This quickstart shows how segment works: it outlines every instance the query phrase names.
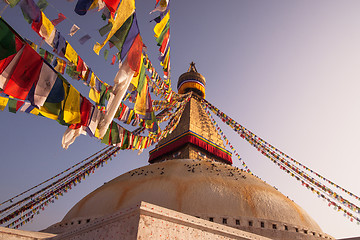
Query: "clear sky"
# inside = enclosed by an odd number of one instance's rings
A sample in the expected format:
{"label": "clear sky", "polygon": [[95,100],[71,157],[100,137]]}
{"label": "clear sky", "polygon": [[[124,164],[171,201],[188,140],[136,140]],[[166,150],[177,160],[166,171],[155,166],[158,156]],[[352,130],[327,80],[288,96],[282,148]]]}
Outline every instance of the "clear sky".
{"label": "clear sky", "polygon": [[[207,83],[206,91],[208,100],[241,124],[292,157],[355,194],[360,195],[360,187],[358,183],[360,131],[360,1],[304,0],[242,0],[208,1],[171,0],[171,48],[172,86],[176,89],[177,77],[187,70],[190,62],[194,61],[199,72],[205,76]],[[61,146],[61,138],[66,128],[51,120],[23,113],[12,114],[6,110],[0,113],[0,162],[0,198],[1,202],[56,174],[104,147],[99,140],[82,135],[65,151]],[[232,143],[253,172],[271,185],[275,186],[285,195],[292,199],[309,213],[325,232],[337,238],[360,236],[360,226],[350,221],[281,170],[228,128],[223,126]],[[125,172],[147,164],[148,150],[139,156],[133,151],[123,151],[109,163],[50,206],[30,223],[24,226],[24,230],[39,230],[61,220],[68,210],[83,197],[104,183]],[[112,85],[117,68],[92,52],[94,41],[101,41],[97,30],[106,23],[95,13],[90,12],[81,18],[73,13],[75,2],[47,0],[69,19],[57,26],[65,36],[74,22],[82,29],[72,37],[66,36],[68,41],[102,80]],[[157,47],[152,31],[154,24],[149,22],[154,16],[147,14],[152,10],[155,1],[136,0],[137,13],[141,34],[148,49],[148,53],[153,64],[160,71],[157,55]],[[3,17],[18,33],[39,44],[40,39],[22,17],[20,7],[4,11]],[[52,6],[48,6],[44,13],[52,20],[58,14]],[[88,32],[93,38],[82,46],[76,41]],[[86,90],[80,83],[70,80],[86,96]],[[238,161],[234,158],[235,165],[239,166]],[[359,206],[359,201],[351,200]]]}

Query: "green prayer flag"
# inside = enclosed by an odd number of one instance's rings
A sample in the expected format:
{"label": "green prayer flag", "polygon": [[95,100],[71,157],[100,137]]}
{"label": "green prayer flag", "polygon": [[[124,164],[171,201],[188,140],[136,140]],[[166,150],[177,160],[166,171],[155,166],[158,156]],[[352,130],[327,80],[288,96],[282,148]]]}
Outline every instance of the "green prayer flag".
{"label": "green prayer flag", "polygon": [[21,0],[6,0],[6,2],[11,6],[9,7],[13,7],[16,6],[19,2]]}
{"label": "green prayer flag", "polygon": [[125,130],[124,133],[123,139],[124,139],[122,144],[120,148],[121,149],[127,149],[129,145],[129,135],[127,130]]}
{"label": "green prayer flag", "polygon": [[110,91],[108,91],[108,90],[104,84],[102,84],[101,87],[100,98],[99,102],[99,106],[105,106],[105,100],[109,100],[110,96]]}
{"label": "green prayer flag", "polygon": [[109,54],[109,50],[105,49],[104,54],[104,58],[107,62],[107,60]]}
{"label": "green prayer flag", "polygon": [[101,36],[103,36],[109,32],[110,32],[110,29],[111,31],[113,25],[111,25],[113,24],[109,22],[108,24],[99,29],[99,32]]}
{"label": "green prayer flag", "polygon": [[8,104],[9,112],[16,113],[17,101],[17,100],[10,98],[9,99]]}
{"label": "green prayer flag", "polygon": [[123,24],[114,34],[108,41],[115,45],[121,53],[122,47],[128,35],[128,33],[133,23],[134,18],[134,14],[132,14]]}
{"label": "green prayer flag", "polygon": [[164,39],[164,35],[165,36],[167,32],[170,27],[170,23],[169,20],[163,30],[159,36],[156,40],[158,44],[156,45],[161,46]]}
{"label": "green prayer flag", "polygon": [[119,136],[119,132],[117,124],[114,121],[111,125],[111,144],[115,144],[120,143],[121,140]]}
{"label": "green prayer flag", "polygon": [[137,88],[138,93],[140,94],[145,84],[146,79],[145,78],[146,74],[145,73],[145,68],[143,64],[141,67],[140,73],[139,80]]}
{"label": "green prayer flag", "polygon": [[110,127],[109,127],[106,132],[102,140],[101,139],[101,143],[107,144],[108,145],[109,144],[110,132]]}
{"label": "green prayer flag", "polygon": [[4,21],[1,17],[0,26],[0,60],[1,60],[11,55],[16,53],[15,35],[14,34],[9,27]]}
{"label": "green prayer flag", "polygon": [[48,6],[48,2],[45,0],[39,0],[37,3],[37,5],[41,11],[44,11],[47,6]]}

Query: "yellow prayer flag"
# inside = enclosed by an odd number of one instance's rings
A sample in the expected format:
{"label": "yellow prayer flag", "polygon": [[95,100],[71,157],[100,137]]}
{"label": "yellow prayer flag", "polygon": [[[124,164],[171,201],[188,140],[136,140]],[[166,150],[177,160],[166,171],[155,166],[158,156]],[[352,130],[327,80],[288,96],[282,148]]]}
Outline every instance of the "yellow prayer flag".
{"label": "yellow prayer flag", "polygon": [[116,32],[130,16],[134,13],[135,9],[135,0],[122,0],[116,12],[116,16],[115,20],[112,21],[112,28],[107,36],[106,40],[101,44],[97,43],[95,44],[93,49],[95,53],[99,55],[99,53],[102,48],[108,41]]}
{"label": "yellow prayer flag", "polygon": [[168,69],[169,59],[170,55],[169,57],[170,49],[170,48],[169,46],[169,50],[168,50],[164,60],[162,63],[159,64],[164,67],[162,68],[164,69]]}
{"label": "yellow prayer flag", "polygon": [[65,56],[68,60],[76,65],[77,65],[78,59],[78,54],[76,52],[68,42],[67,43],[67,44],[65,52]]}
{"label": "yellow prayer flag", "polygon": [[92,71],[90,81],[90,84],[89,82],[90,87],[93,87],[91,88],[95,87],[96,79],[96,77],[94,73]]}
{"label": "yellow prayer flag", "polygon": [[35,108],[29,112],[34,115],[39,115],[40,112],[39,111],[37,108]]}
{"label": "yellow prayer flag", "polygon": [[[58,115],[53,113],[48,109],[44,106],[42,106],[37,110],[39,111],[34,111],[34,113],[32,114],[38,115],[39,112],[42,116],[43,116],[50,119],[55,120],[57,120],[59,118]],[[35,110],[34,108],[33,110]],[[36,113],[38,114],[35,114]]]}
{"label": "yellow prayer flag", "polygon": [[136,113],[141,115],[145,115],[146,113],[146,101],[147,99],[148,83],[146,78],[144,79],[145,83],[141,91],[142,92],[138,92],[136,100],[134,107],[135,114]]}
{"label": "yellow prayer flag", "polygon": [[161,21],[157,24],[156,24],[154,28],[155,38],[158,38],[165,27],[168,21],[169,21],[170,15],[170,10]]}
{"label": "yellow prayer flag", "polygon": [[42,24],[40,28],[39,34],[44,38],[47,40],[50,36],[51,34],[54,30],[54,26],[51,22],[46,16],[43,12],[41,12],[42,16]]}
{"label": "yellow prayer flag", "polygon": [[71,85],[70,84],[69,92],[65,101],[63,112],[63,118],[66,123],[73,124],[79,123],[81,121],[80,106],[80,93]]}
{"label": "yellow prayer flag", "polygon": [[100,93],[93,88],[91,88],[89,92],[89,98],[95,102],[97,104],[99,104],[100,98]]}
{"label": "yellow prayer flag", "polygon": [[100,138],[100,135],[99,130],[100,129],[96,128],[94,136],[97,138]]}
{"label": "yellow prayer flag", "polygon": [[4,97],[0,97],[0,109],[2,112],[5,108],[9,100],[9,99]]}

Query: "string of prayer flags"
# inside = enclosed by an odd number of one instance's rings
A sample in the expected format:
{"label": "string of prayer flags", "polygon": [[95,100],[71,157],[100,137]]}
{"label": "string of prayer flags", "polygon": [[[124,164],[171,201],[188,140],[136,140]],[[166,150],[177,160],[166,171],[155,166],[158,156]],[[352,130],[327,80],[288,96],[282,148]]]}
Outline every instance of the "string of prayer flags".
{"label": "string of prayer flags", "polygon": [[134,13],[135,9],[135,1],[133,0],[122,0],[116,12],[116,16],[114,20],[111,21],[112,25],[112,27],[109,33],[106,38],[103,42],[102,44],[98,43],[95,44],[93,49],[95,53],[99,55],[99,53],[102,48],[109,40],[119,29],[128,18]]}
{"label": "string of prayer flags", "polygon": [[[110,147],[102,150],[59,174],[58,174],[30,189],[12,198],[12,200],[40,186],[47,182],[51,182],[48,185],[37,191],[35,193],[29,194],[22,199],[14,203],[11,199],[5,202],[11,202],[12,204],[0,211],[0,213],[5,213],[0,220],[0,224],[4,224],[7,223],[7,227],[17,228],[28,222],[33,218],[35,214],[39,214],[40,210],[44,210],[46,206],[58,199],[78,184],[97,169],[107,163],[107,161],[112,160],[112,157],[121,149],[117,147]],[[78,168],[65,175],[65,173],[76,166]]]}
{"label": "string of prayer flags", "polygon": [[[202,102],[215,114],[222,119],[222,121],[228,125],[243,138],[247,141],[253,146],[262,154],[267,157],[277,165],[283,170],[298,181],[302,182],[302,185],[306,187],[314,193],[328,201],[330,205],[334,205],[338,209],[344,210],[348,216],[356,220],[360,223],[360,219],[358,218],[348,211],[350,210],[356,213],[360,213],[360,207],[357,206],[337,193],[336,193],[330,188],[323,184],[312,176],[309,175],[305,172],[298,168],[289,161],[288,160],[281,151],[272,146],[245,128],[205,100],[206,99],[202,99]],[[342,205],[343,207],[339,206]],[[348,210],[344,209],[347,208]]]}
{"label": "string of prayer flags", "polygon": [[58,18],[51,20],[51,23],[55,26],[56,26],[67,18],[66,17],[64,14],[60,13],[58,13]]}

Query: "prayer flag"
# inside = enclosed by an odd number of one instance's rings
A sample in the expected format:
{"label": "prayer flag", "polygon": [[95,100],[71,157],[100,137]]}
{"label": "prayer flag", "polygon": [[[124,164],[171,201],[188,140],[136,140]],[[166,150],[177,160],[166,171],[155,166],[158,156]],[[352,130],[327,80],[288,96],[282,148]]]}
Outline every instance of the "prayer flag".
{"label": "prayer flag", "polygon": [[154,30],[155,36],[157,39],[165,27],[168,22],[170,18],[170,12],[168,12],[165,16],[161,21],[161,22],[155,25]]}
{"label": "prayer flag", "polygon": [[113,55],[111,65],[114,65],[116,60],[116,55]]}
{"label": "prayer flag", "polygon": [[52,89],[57,78],[57,74],[45,61],[42,66],[39,77],[39,79],[35,87],[34,98],[34,104],[37,106],[42,106],[45,102]]}
{"label": "prayer flag", "polygon": [[66,45],[67,45],[66,42],[65,38],[56,30],[56,31],[52,45],[54,48],[54,52],[56,52],[59,56],[64,57],[65,57]]}
{"label": "prayer flag", "polygon": [[18,106],[21,104],[18,104],[18,101],[14,99],[10,98],[9,98],[8,102],[8,106],[9,112],[16,113],[17,111],[21,106]]}
{"label": "prayer flag", "polygon": [[[142,83],[141,82],[142,87],[140,90],[138,87],[138,93],[134,107],[134,110],[136,114],[139,114],[145,116],[146,112],[146,104],[148,87],[146,78],[143,78]],[[140,82],[139,80],[139,84],[140,86]]]}
{"label": "prayer flag", "polygon": [[15,34],[14,34],[9,26],[5,22],[1,17],[0,19],[0,60],[7,58],[7,57],[16,53]]}
{"label": "prayer flag", "polygon": [[84,133],[82,128],[73,129],[69,127],[68,127],[65,132],[62,138],[62,146],[64,149],[68,149],[68,148],[75,140],[78,136],[83,133],[85,134],[87,133]]}
{"label": "prayer flag", "polygon": [[93,4],[94,0],[78,0],[77,5],[76,3],[75,10],[73,11],[79,15],[85,15],[89,9],[92,4]]}
{"label": "prayer flag", "polygon": [[41,14],[41,12],[39,8],[35,3],[33,0],[22,0],[20,4],[21,9],[23,13],[25,19],[30,23],[33,21],[40,22]]}
{"label": "prayer flag", "polygon": [[39,0],[37,3],[37,5],[41,11],[44,11],[48,5],[48,2],[45,0]]}
{"label": "prayer flag", "polygon": [[79,43],[82,45],[91,38],[90,35],[87,34],[85,35],[79,39]]}
{"label": "prayer flag", "polygon": [[75,66],[77,66],[78,56],[78,55],[72,47],[68,42],[66,42],[67,44],[66,43],[65,57],[71,62],[75,64]]}
{"label": "prayer flag", "polygon": [[16,56],[10,56],[5,59],[1,60],[0,64],[1,68],[0,83],[0,88],[4,89],[6,85],[10,79],[12,74],[18,63],[23,52],[25,46],[24,46],[14,55]]}
{"label": "prayer flag", "polygon": [[19,2],[21,0],[6,0],[6,2],[11,6],[9,7],[13,7],[16,6]]}
{"label": "prayer flag", "polygon": [[66,17],[66,16],[61,13],[58,13],[58,18],[55,19],[51,21],[54,26],[58,25],[60,23],[67,18]]}
{"label": "prayer flag", "polygon": [[110,99],[108,105],[107,103],[106,112],[104,118],[99,124],[99,133],[100,137],[103,137],[107,129],[115,115],[125,94],[134,73],[134,72],[130,67],[126,60],[121,66],[118,72],[115,77],[114,82],[114,86],[113,91],[114,95]]}
{"label": "prayer flag", "polygon": [[159,5],[157,6],[156,6],[158,2],[158,0],[157,1],[157,2],[155,6],[155,9],[150,12],[150,14],[155,12],[158,11],[163,12],[167,10],[168,9],[169,1],[170,0],[161,0]]}
{"label": "prayer flag", "polygon": [[31,113],[31,112],[35,107],[30,104],[32,103],[28,102],[25,102],[23,106],[20,108],[20,112],[22,112]]}
{"label": "prayer flag", "polygon": [[38,80],[40,72],[43,62],[42,58],[28,45],[25,45],[24,50],[9,80],[4,89],[5,93],[16,98],[24,100],[25,99],[34,83]]}
{"label": "prayer flag", "polygon": [[88,126],[87,131],[91,136],[94,136],[97,128],[97,126],[101,116],[101,112],[98,110],[96,106],[92,106],[92,111],[89,122]]}
{"label": "prayer flag", "polygon": [[82,101],[81,103],[80,112],[81,118],[80,123],[74,124],[70,126],[70,127],[74,129],[79,128],[82,126],[86,126],[88,123],[91,112],[90,113],[92,105],[89,100],[81,96]]}
{"label": "prayer flag", "polygon": [[73,24],[72,29],[71,27],[69,35],[72,36],[80,29],[76,24]]}
{"label": "prayer flag", "polygon": [[106,48],[104,52],[104,58],[106,62],[109,54],[109,52]]}
{"label": "prayer flag", "polygon": [[47,43],[51,45],[51,47],[55,36],[55,30],[54,26],[51,22],[42,11],[41,14],[40,21],[33,21],[32,26],[33,30],[39,34],[39,36],[40,36],[47,41]]}
{"label": "prayer flag", "polygon": [[116,12],[116,17],[114,21],[113,20],[113,25],[111,30],[104,42],[102,44],[96,43],[94,46],[94,50],[99,56],[99,53],[101,49],[108,41],[114,34],[123,24],[128,18],[128,17],[132,15],[135,10],[135,0],[122,0]]}
{"label": "prayer flag", "polygon": [[131,27],[126,36],[125,41],[124,41],[121,49],[118,48],[120,52],[120,59],[123,61],[126,55],[133,44],[135,39],[140,32],[139,31],[138,23],[137,22],[136,15],[135,13],[133,14],[134,18]]}
{"label": "prayer flag", "polygon": [[109,42],[115,45],[118,49],[120,53],[120,58],[123,60],[128,51],[132,44],[135,38],[139,32],[139,30],[136,17],[136,12],[129,17],[119,29],[114,34],[109,40]]}
{"label": "prayer flag", "polygon": [[53,60],[54,56],[54,55],[50,53],[46,50],[41,48],[40,47],[38,52],[40,56],[44,58],[47,62],[51,64]]}
{"label": "prayer flag", "polygon": [[64,104],[63,115],[63,119],[66,123],[71,124],[75,124],[80,122],[81,121],[80,108],[80,93],[71,85],[70,84],[68,95],[67,93],[66,99]]}
{"label": "prayer flag", "polygon": [[115,13],[116,10],[119,4],[120,0],[104,0],[105,4],[109,10],[112,14]]}
{"label": "prayer flag", "polygon": [[0,109],[2,112],[5,108],[9,100],[8,98],[2,97],[0,95]]}
{"label": "prayer flag", "polygon": [[128,54],[127,60],[130,67],[134,72],[139,72],[140,68],[140,64],[142,55],[143,43],[140,34],[138,34],[134,41],[134,42],[129,51]]}
{"label": "prayer flag", "polygon": [[98,92],[95,88],[91,88],[89,92],[89,98],[95,102],[97,104],[99,104],[100,100],[100,92]]}
{"label": "prayer flag", "polygon": [[111,28],[112,30],[112,24],[111,22],[107,22],[109,23],[98,30],[100,35],[103,36],[107,33],[110,32]]}
{"label": "prayer flag", "polygon": [[66,61],[61,59],[57,57],[56,58],[56,59],[54,63],[54,69],[59,72],[59,73],[64,74],[66,66]]}

